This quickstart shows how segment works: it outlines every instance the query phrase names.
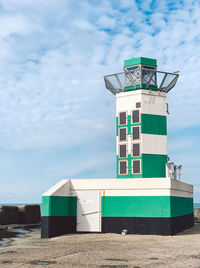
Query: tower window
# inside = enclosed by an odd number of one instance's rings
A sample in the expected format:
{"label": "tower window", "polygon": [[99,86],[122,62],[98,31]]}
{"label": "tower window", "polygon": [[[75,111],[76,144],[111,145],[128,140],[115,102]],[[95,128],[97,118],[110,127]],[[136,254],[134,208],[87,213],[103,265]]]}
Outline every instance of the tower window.
{"label": "tower window", "polygon": [[133,160],[132,163],[132,174],[140,174],[141,172],[141,160]]}
{"label": "tower window", "polygon": [[132,127],[132,140],[136,140],[140,139],[140,126],[134,126],[136,127]]}
{"label": "tower window", "polygon": [[133,111],[132,112],[132,123],[134,124],[135,123],[139,123],[140,121],[140,115],[139,110],[135,110]]}
{"label": "tower window", "polygon": [[127,144],[120,144],[119,147],[119,156],[120,158],[127,157]]}
{"label": "tower window", "polygon": [[119,115],[119,125],[126,125],[127,123],[127,112],[120,112]]}
{"label": "tower window", "polygon": [[124,175],[128,174],[128,161],[127,160],[125,161],[119,161],[119,173],[120,175]]}
{"label": "tower window", "polygon": [[120,128],[119,131],[119,140],[122,141],[126,141],[127,139],[127,128]]}
{"label": "tower window", "polygon": [[140,157],[140,143],[133,143],[132,146],[132,157]]}

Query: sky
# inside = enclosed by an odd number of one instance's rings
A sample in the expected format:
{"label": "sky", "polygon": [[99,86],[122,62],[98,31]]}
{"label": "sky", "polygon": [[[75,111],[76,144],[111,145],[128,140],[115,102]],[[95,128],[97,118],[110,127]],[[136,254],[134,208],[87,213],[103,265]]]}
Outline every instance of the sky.
{"label": "sky", "polygon": [[172,72],[179,69],[180,75],[176,87],[168,93],[167,101],[169,105],[168,128],[168,152],[171,161],[182,165],[182,181],[193,184],[195,201],[200,203],[200,98],[199,94],[200,64],[200,2],[195,0],[176,1],[124,0],[42,0],[0,0],[0,203],[41,203],[41,194],[62,179],[89,178],[112,178],[116,177],[115,97],[105,88],[103,76],[122,71],[124,59],[143,56],[157,59],[158,70]]}

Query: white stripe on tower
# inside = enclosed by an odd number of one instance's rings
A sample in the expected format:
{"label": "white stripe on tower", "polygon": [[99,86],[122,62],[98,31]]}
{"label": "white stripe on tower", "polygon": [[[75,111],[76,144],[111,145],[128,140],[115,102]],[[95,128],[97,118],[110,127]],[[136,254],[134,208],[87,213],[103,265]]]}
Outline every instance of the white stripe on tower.
{"label": "white stripe on tower", "polygon": [[152,114],[166,116],[166,112],[167,108],[166,105],[166,93],[162,92],[158,92],[147,90],[135,90],[137,91],[124,92],[116,94],[116,115],[118,116],[119,112],[123,111],[127,111],[130,116],[132,110],[137,108],[136,107],[136,103],[141,102],[141,107],[140,109],[141,113],[148,114]]}
{"label": "white stripe on tower", "polygon": [[141,134],[141,153],[146,154],[156,154],[167,155],[167,135],[157,135],[145,134]]}

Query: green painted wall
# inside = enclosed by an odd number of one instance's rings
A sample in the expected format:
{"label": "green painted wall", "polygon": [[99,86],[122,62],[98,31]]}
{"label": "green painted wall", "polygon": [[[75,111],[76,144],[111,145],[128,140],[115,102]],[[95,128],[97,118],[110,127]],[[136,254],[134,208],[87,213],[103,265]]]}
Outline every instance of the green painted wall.
{"label": "green painted wall", "polygon": [[142,154],[142,163],[143,177],[146,178],[162,177],[166,177],[166,171],[167,155],[148,154]]}
{"label": "green painted wall", "polygon": [[139,57],[130,59],[124,61],[124,67],[125,67],[141,64],[153,66],[157,66],[157,60],[155,59],[148,58],[142,57]]}
{"label": "green painted wall", "polygon": [[102,198],[102,217],[173,217],[185,215],[193,213],[193,198],[176,197],[166,196],[106,196]]}
{"label": "green painted wall", "polygon": [[147,114],[141,114],[141,133],[146,134],[164,135],[167,135],[167,123],[166,116],[157,115]]}
{"label": "green painted wall", "polygon": [[166,116],[157,115],[147,114],[141,114],[140,123],[134,124],[131,123],[131,115],[128,115],[128,124],[121,126],[118,125],[119,118],[117,116],[116,119],[116,134],[118,137],[119,133],[119,128],[126,127],[128,127],[128,135],[131,135],[131,127],[134,126],[141,125],[141,133],[146,134],[163,135],[167,135],[167,120]]}
{"label": "green painted wall", "polygon": [[193,213],[194,209],[193,200],[193,198],[189,198],[179,197],[171,196],[171,217],[173,217],[185,215],[192,213]]}
{"label": "green painted wall", "polygon": [[[133,159],[129,153],[128,158],[119,158],[117,154],[117,178],[153,178],[166,177],[166,173],[165,166],[167,162],[167,155],[147,154],[141,154],[141,157],[134,158]],[[134,159],[141,159],[141,174],[135,175],[131,174],[131,160],[133,160]],[[128,175],[119,175],[119,161],[122,160],[128,160]]]}
{"label": "green painted wall", "polygon": [[[116,117],[116,136],[120,135],[119,134],[119,129],[121,128],[128,127],[128,135],[131,135],[131,126],[133,126],[133,124],[131,124],[131,115],[128,115],[128,117],[127,124],[125,125],[118,125],[119,117]],[[140,123],[136,123],[138,124],[134,124],[134,126],[140,125]]]}
{"label": "green painted wall", "polygon": [[[102,217],[175,217],[189,214],[193,213],[193,198],[189,198],[172,196],[103,196],[101,201],[102,207]],[[77,216],[77,197],[50,196],[42,196],[42,216]]]}
{"label": "green painted wall", "polygon": [[76,216],[77,212],[77,197],[65,196],[43,196],[42,199],[42,216]]}
{"label": "green painted wall", "polygon": [[[131,174],[131,160],[133,159],[129,153],[128,158],[119,158],[117,154],[117,178],[141,178],[144,176],[141,174],[135,175]],[[128,175],[119,175],[119,169],[118,171],[119,165],[119,161],[121,161],[122,160],[128,160]],[[141,157],[136,157],[138,158],[133,158],[136,159],[141,159]]]}

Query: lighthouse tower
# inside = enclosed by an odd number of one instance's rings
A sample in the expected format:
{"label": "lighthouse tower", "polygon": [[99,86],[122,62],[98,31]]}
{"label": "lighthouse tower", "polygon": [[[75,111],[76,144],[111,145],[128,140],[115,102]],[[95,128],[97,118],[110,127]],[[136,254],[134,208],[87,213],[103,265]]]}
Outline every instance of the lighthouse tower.
{"label": "lighthouse tower", "polygon": [[[131,60],[125,61],[124,70],[132,73],[127,73],[129,78],[134,75],[132,71],[140,73],[141,68],[148,68],[149,70],[144,71],[140,78],[148,80],[152,75],[152,83],[141,84],[140,81],[136,82],[136,87],[130,86],[125,86],[124,91],[116,95],[116,113],[117,135],[117,178],[142,178],[165,177],[165,169],[167,161],[167,139],[166,116],[167,110],[166,97],[166,93],[158,91],[157,87],[156,78],[156,60],[143,58],[139,58]],[[128,80],[127,76],[124,77]]]}
{"label": "lighthouse tower", "polygon": [[178,73],[170,73],[157,70],[157,60],[141,57],[125,60],[123,72],[104,76],[106,88],[116,96],[116,178],[108,179],[66,179],[59,182],[42,195],[42,220],[41,237],[46,238],[70,233],[83,232],[122,233],[125,229],[128,234],[148,234],[173,235],[193,226],[194,222],[193,211],[193,186],[176,179],[180,176],[181,167],[169,162],[167,150],[167,120],[168,106],[166,100],[167,94],[176,84],[178,77]]}
{"label": "lighthouse tower", "polygon": [[109,75],[104,77],[106,86],[112,93],[116,95],[116,144],[117,178],[166,178],[167,150],[167,114],[168,106],[166,102],[166,95],[175,85],[178,78],[178,74],[157,71],[157,60],[141,57],[124,61],[124,72],[119,74]]}

